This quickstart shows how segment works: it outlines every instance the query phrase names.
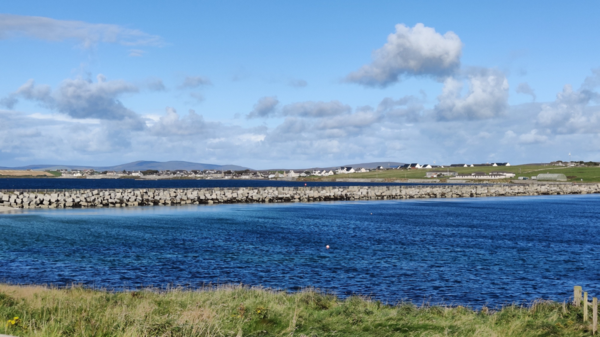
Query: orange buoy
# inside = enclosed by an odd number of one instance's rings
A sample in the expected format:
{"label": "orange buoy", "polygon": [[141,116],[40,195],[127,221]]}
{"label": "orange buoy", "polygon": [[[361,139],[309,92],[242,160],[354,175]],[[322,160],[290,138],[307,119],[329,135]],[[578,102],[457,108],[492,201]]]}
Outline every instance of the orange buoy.
{"label": "orange buoy", "polygon": [[329,249],[331,247],[328,245],[326,245],[326,249]]}

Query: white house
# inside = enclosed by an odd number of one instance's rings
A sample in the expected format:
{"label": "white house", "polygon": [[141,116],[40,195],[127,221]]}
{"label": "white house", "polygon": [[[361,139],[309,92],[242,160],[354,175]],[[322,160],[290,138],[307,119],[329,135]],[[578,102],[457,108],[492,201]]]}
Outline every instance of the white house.
{"label": "white house", "polygon": [[355,171],[361,173],[369,172],[370,171],[364,168],[360,168]]}
{"label": "white house", "polygon": [[510,178],[515,177],[515,173],[510,172],[494,171],[489,173],[491,174],[489,175],[502,175],[506,177],[506,178]]}
{"label": "white house", "polygon": [[140,172],[142,171],[135,171],[130,175],[135,176],[137,176],[140,177],[144,175]]}
{"label": "white house", "polygon": [[298,177],[301,175],[298,173],[296,173],[292,170],[291,170],[287,173],[287,177],[294,178]]}
{"label": "white house", "polygon": [[432,167],[432,166],[428,164],[425,164],[420,167],[423,169],[431,169]]}
{"label": "white house", "polygon": [[350,167],[339,167],[341,168],[336,171],[337,174],[344,174],[355,173],[355,172],[354,168]]}

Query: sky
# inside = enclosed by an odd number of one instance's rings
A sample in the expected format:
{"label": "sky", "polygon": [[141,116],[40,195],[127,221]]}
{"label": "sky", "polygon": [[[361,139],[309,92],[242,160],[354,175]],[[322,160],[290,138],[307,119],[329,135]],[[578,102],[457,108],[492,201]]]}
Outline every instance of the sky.
{"label": "sky", "polygon": [[0,4],[0,166],[12,167],[33,164],[69,164],[106,166],[141,160],[161,161],[178,160],[217,164],[235,164],[257,169],[322,167],[380,161],[411,162],[434,164],[508,162],[515,164],[569,160],[600,161],[600,38],[599,1],[518,1],[202,1],[23,1]]}

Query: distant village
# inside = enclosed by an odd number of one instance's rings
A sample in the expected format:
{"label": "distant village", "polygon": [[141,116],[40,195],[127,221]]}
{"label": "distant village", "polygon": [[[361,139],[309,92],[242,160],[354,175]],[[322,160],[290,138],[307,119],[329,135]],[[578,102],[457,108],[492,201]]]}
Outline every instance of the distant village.
{"label": "distant village", "polygon": [[[507,162],[497,162],[499,163],[435,165],[414,163],[387,167],[379,166],[375,168],[353,167],[346,166],[335,169],[289,170],[245,170],[241,171],[223,170],[166,170],[122,171],[96,171],[92,169],[76,170],[60,169],[61,176],[67,178],[75,178],[79,177],[93,179],[130,177],[146,179],[250,179],[273,179],[294,180],[301,177],[324,177],[357,173],[363,173],[375,171],[396,170],[424,170],[424,178],[471,179],[498,179],[515,178],[515,173],[502,171],[500,167],[508,167],[512,165]],[[537,165],[550,166],[598,166],[600,163],[590,162],[571,162],[555,161],[550,163]],[[478,167],[499,167],[497,171],[483,172],[460,173],[452,170],[458,168],[476,168]]]}

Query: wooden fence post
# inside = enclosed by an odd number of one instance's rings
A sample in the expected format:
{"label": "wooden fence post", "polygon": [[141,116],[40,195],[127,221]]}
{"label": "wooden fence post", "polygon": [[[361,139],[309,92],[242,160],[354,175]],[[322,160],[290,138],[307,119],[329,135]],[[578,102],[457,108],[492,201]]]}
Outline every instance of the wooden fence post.
{"label": "wooden fence post", "polygon": [[593,315],[592,319],[593,323],[592,329],[594,335],[597,331],[598,323],[598,302],[596,297],[594,297],[593,300]]}
{"label": "wooden fence post", "polygon": [[583,301],[583,320],[585,323],[588,319],[588,293],[586,292],[584,292]]}
{"label": "wooden fence post", "polygon": [[582,287],[580,286],[574,286],[574,305],[578,307],[579,307],[581,301],[582,293]]}

